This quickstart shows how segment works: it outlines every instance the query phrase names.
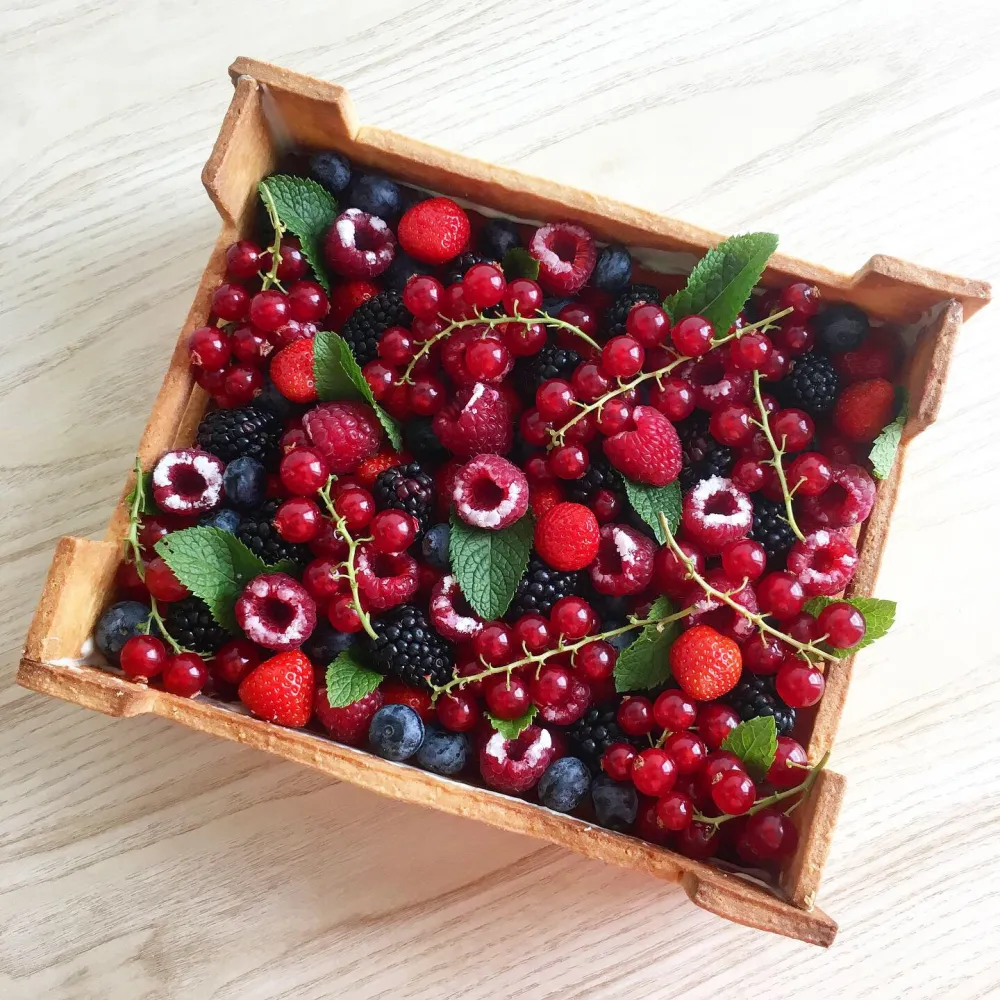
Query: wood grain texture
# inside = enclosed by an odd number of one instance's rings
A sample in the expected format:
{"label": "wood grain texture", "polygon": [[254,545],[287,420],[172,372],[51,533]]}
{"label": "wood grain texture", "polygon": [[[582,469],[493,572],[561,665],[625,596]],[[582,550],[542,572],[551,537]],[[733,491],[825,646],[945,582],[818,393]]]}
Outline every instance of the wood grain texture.
{"label": "wood grain texture", "polygon": [[937,424],[912,446],[878,590],[902,603],[899,629],[858,661],[834,760],[849,789],[827,871],[822,905],[841,920],[839,943],[827,955],[722,923],[690,907],[681,892],[476,825],[396,804],[150,718],[114,722],[10,688],[8,681],[56,536],[99,533],[114,500],[218,224],[196,181],[230,94],[223,67],[241,50],[346,84],[363,120],[724,231],[773,227],[787,251],[851,272],[875,250],[996,281],[994,147],[1000,102],[991,68],[1000,22],[984,3],[873,5],[854,0],[819,16],[797,5],[659,4],[385,4],[370,12],[302,3],[288,22],[230,3],[173,5],[169,21],[136,4],[51,2],[0,9],[0,54],[15,80],[3,105],[1,287],[2,518],[4,807],[0,821],[0,995],[16,997],[382,996],[715,996],[751,976],[775,996],[986,996],[1000,986],[1000,969],[989,945],[998,914],[989,894],[1000,815],[995,670],[988,549],[974,541],[991,527],[998,477],[988,424],[998,410],[981,372],[1000,361],[991,309],[964,329]]}

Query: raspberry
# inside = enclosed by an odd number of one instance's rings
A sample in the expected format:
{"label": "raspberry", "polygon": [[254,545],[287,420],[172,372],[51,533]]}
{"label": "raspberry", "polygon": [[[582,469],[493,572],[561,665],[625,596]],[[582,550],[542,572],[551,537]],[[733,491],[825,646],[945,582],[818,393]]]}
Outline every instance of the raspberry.
{"label": "raspberry", "polygon": [[405,251],[417,260],[430,264],[442,264],[459,254],[469,242],[470,226],[468,217],[461,207],[449,198],[437,197],[419,202],[406,211],[400,220],[397,232],[400,243]]}
{"label": "raspberry", "polygon": [[486,742],[480,754],[480,769],[483,779],[487,785],[502,792],[517,794],[527,791],[537,783],[556,754],[551,734],[546,729],[533,725],[523,730],[515,740],[508,740],[498,733],[494,733]]}
{"label": "raspberry", "polygon": [[599,529],[600,540],[597,553],[590,568],[591,580],[595,589],[600,593],[619,596],[637,593],[645,588],[652,579],[656,547],[653,541],[632,527],[620,524],[604,524]]}
{"label": "raspberry", "polygon": [[559,222],[541,226],[535,233],[529,245],[529,253],[539,261],[539,272],[538,281],[549,294],[565,296],[573,295],[581,289],[593,271],[597,257],[596,245],[590,233],[580,225],[566,222]]}
{"label": "raspberry", "polygon": [[219,458],[204,451],[188,449],[167,452],[158,462],[152,471],[152,493],[154,501],[164,512],[185,515],[206,513],[215,509],[222,502],[224,464]]}
{"label": "raspberry", "polygon": [[390,451],[382,452],[362,461],[353,474],[361,485],[368,489],[372,488],[378,476],[386,470],[403,464],[407,461],[406,456]]}
{"label": "raspberry", "polygon": [[310,339],[299,339],[281,349],[272,359],[270,369],[270,377],[282,395],[293,402],[303,404],[316,401],[318,399],[313,372],[313,355],[314,341]]}
{"label": "raspberry", "polygon": [[310,636],[316,624],[317,609],[314,599],[298,581],[282,572],[255,577],[244,589],[235,606],[235,616],[240,627],[252,641],[268,649],[283,651],[297,648]]}
{"label": "raspberry", "polygon": [[433,431],[448,450],[460,458],[470,458],[483,453],[504,454],[512,448],[514,416],[509,398],[497,388],[481,383],[457,389],[453,400],[433,417]]}
{"label": "raspberry", "polygon": [[605,440],[603,446],[605,455],[612,465],[625,476],[635,481],[656,486],[664,486],[676,480],[682,468],[681,445],[674,425],[659,411],[649,406],[636,406],[632,414],[635,425],[635,430],[622,431]]}
{"label": "raspberry", "polygon": [[875,502],[876,488],[873,480],[866,470],[857,465],[834,465],[832,467],[832,484],[819,497],[806,497],[801,501],[803,513],[816,525],[831,528],[849,527],[863,522],[870,514]]}
{"label": "raspberry", "polygon": [[821,529],[807,535],[804,541],[797,541],[790,550],[787,561],[788,571],[796,576],[807,596],[823,595],[831,596],[843,590],[853,577],[858,563],[857,551],[853,543],[842,533]]}
{"label": "raspberry", "polygon": [[333,271],[348,278],[371,278],[380,274],[388,268],[395,256],[396,242],[391,230],[383,220],[357,208],[350,208],[337,218],[327,232],[324,243],[324,250],[327,261]]}
{"label": "raspberry", "polygon": [[449,574],[437,581],[432,589],[429,604],[429,614],[431,623],[438,633],[452,641],[471,641],[483,630],[484,624],[483,620],[471,610],[463,596],[456,576]]}
{"label": "raspberry", "polygon": [[320,686],[316,691],[314,709],[316,718],[334,740],[353,746],[363,746],[366,741],[371,720],[375,713],[383,704],[383,693],[378,689],[369,693],[358,700],[344,707],[334,708],[330,706],[326,689]]}
{"label": "raspberry", "polygon": [[837,401],[833,414],[833,422],[837,430],[850,441],[861,443],[873,442],[883,428],[892,421],[896,408],[895,391],[891,383],[881,377],[855,383],[847,387]]}
{"label": "raspberry", "polygon": [[595,514],[583,505],[564,502],[552,507],[540,517],[535,527],[534,544],[539,555],[553,568],[563,571],[581,570],[591,563],[597,555],[601,539],[601,532]]}
{"label": "raspberry", "polygon": [[696,625],[681,634],[671,647],[669,655],[671,670],[674,678],[685,693],[698,701],[708,701],[718,698],[732,690],[739,681],[742,668],[742,661],[739,647],[736,642],[706,625]]}
{"label": "raspberry", "polygon": [[682,506],[682,525],[686,536],[710,554],[719,554],[726,544],[747,535],[752,525],[753,517],[753,505],[748,496],[733,485],[730,480],[719,477],[712,477],[701,482],[684,495]]}
{"label": "raspberry", "polygon": [[[691,626],[701,624],[710,626],[722,634],[742,644],[752,637],[756,629],[754,623],[731,606],[704,592],[697,584],[692,584],[686,604],[694,608],[686,620]],[[754,589],[749,584],[736,591],[741,579],[732,580],[722,569],[714,569],[705,574],[706,581],[716,590],[730,594],[732,600],[754,614],[760,610]]]}
{"label": "raspberry", "polygon": [[336,475],[352,472],[361,461],[377,453],[385,432],[371,406],[356,402],[331,402],[321,404],[306,413],[302,419],[303,426],[313,445],[326,461],[329,471]]}
{"label": "raspberry", "polygon": [[466,523],[475,527],[496,530],[507,527],[524,515],[528,506],[528,482],[523,472],[512,463],[496,455],[482,455],[473,459],[462,468],[455,480],[452,496],[456,512]]}
{"label": "raspberry", "polygon": [[312,713],[315,688],[315,674],[312,665],[306,656],[298,650],[280,653],[256,667],[239,685],[239,698],[254,715],[267,721],[290,727],[303,727],[308,723]]}
{"label": "raspberry", "polygon": [[363,544],[356,549],[355,564],[358,587],[368,606],[376,612],[404,604],[416,594],[419,586],[419,573],[416,560],[405,552],[391,554],[378,552],[369,544]]}

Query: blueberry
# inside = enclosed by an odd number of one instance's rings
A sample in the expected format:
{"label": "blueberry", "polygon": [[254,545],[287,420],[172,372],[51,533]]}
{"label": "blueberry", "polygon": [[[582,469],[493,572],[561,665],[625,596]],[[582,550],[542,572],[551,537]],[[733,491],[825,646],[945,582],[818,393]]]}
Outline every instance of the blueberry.
{"label": "blueberry", "polygon": [[349,185],[351,178],[351,166],[346,157],[333,151],[324,151],[313,155],[309,162],[309,172],[311,177],[322,185],[335,195],[341,194]]}
{"label": "blueberry", "polygon": [[606,774],[599,774],[592,782],[591,793],[597,820],[600,825],[613,830],[623,831],[628,829],[636,819],[638,808],[638,794],[634,786],[629,782],[617,782]]}
{"label": "blueberry", "polygon": [[557,760],[549,766],[543,774],[537,787],[538,796],[543,805],[560,812],[570,812],[580,804],[590,787],[591,775],[583,761],[573,757],[565,757]]}
{"label": "blueberry", "polygon": [[401,250],[397,249],[394,259],[382,277],[386,287],[401,291],[410,277],[417,274],[423,275],[428,274],[433,274],[433,268],[427,265],[417,261]]}
{"label": "blueberry", "polygon": [[433,526],[426,532],[421,543],[421,550],[425,561],[433,568],[447,571],[450,567],[449,547],[450,535],[450,526],[446,523],[441,523]]}
{"label": "blueberry", "polygon": [[265,498],[267,482],[267,473],[262,463],[251,457],[242,456],[234,459],[226,466],[223,478],[223,487],[228,500],[236,509],[251,510],[261,505]]}
{"label": "blueberry", "polygon": [[837,303],[827,307],[812,321],[817,339],[817,346],[829,353],[841,353],[856,349],[867,338],[870,329],[868,317],[860,308],[850,303]]}
{"label": "blueberry", "polygon": [[630,253],[624,246],[612,245],[600,250],[591,278],[591,283],[597,288],[607,292],[615,293],[621,291],[630,282],[632,270],[632,259]]}
{"label": "blueberry", "polygon": [[464,734],[446,731],[432,726],[427,732],[424,742],[416,756],[416,763],[421,767],[437,774],[449,776],[459,773],[465,766],[469,751],[468,740]]}
{"label": "blueberry", "polygon": [[413,756],[420,748],[424,740],[425,728],[420,716],[410,707],[402,704],[389,704],[378,710],[373,717],[369,729],[369,740],[375,752],[384,758],[394,761],[403,761]]}
{"label": "blueberry", "polygon": [[150,607],[135,601],[123,601],[112,605],[102,614],[95,627],[94,640],[101,653],[113,664],[118,665],[120,651],[127,640],[141,632],[139,626],[144,624],[150,616]]}
{"label": "blueberry", "polygon": [[239,527],[242,519],[240,513],[228,508],[222,508],[203,516],[199,521],[199,526],[214,527],[234,535]]}
{"label": "blueberry", "polygon": [[363,173],[353,178],[345,196],[347,204],[389,222],[397,220],[401,213],[401,193],[397,184],[383,175]]}
{"label": "blueberry", "polygon": [[303,643],[301,648],[304,654],[315,663],[322,665],[328,665],[342,652],[354,645],[358,637],[356,633],[344,633],[338,631],[325,621],[319,621],[309,638]]}
{"label": "blueberry", "polygon": [[491,218],[484,225],[479,237],[480,247],[483,253],[490,257],[501,261],[506,253],[510,250],[521,245],[521,239],[516,224],[507,219],[499,218]]}

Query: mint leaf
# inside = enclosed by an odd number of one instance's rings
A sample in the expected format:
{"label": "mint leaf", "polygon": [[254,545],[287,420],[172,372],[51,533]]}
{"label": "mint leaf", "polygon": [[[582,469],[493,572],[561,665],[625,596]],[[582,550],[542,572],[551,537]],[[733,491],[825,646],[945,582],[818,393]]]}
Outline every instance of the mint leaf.
{"label": "mint leaf", "polygon": [[238,631],[234,613],[235,602],[248,582],[270,569],[236,537],[218,528],[198,526],[170,533],[156,543],[155,548],[183,585],[207,604],[215,620],[223,627],[233,632]]}
{"label": "mint leaf", "polygon": [[522,716],[512,720],[505,720],[499,719],[487,712],[486,716],[493,728],[507,740],[514,739],[525,729],[529,726],[537,713],[537,708],[533,703]]}
{"label": "mint leaf", "polygon": [[464,595],[478,615],[487,620],[495,620],[502,616],[511,602],[518,584],[526,569],[533,539],[534,525],[530,512],[509,527],[498,530],[490,530],[471,527],[452,513],[449,548],[453,571]]}
{"label": "mint leaf", "polygon": [[504,254],[501,266],[508,283],[516,278],[529,278],[533,280],[537,280],[540,268],[539,261],[535,258],[523,247],[513,247]]}
{"label": "mint leaf", "polygon": [[337,217],[337,202],[327,190],[311,179],[281,175],[272,175],[259,182],[258,189],[262,199],[267,203],[269,199],[279,219],[299,240],[304,254],[318,281],[326,291],[330,292],[330,283],[324,267],[322,244],[327,231]]}
{"label": "mint leaf", "polygon": [[871,644],[886,634],[894,623],[897,607],[897,602],[889,600],[871,597],[830,598],[821,596],[810,599],[804,607],[805,611],[815,616],[827,606],[833,603],[845,602],[856,608],[864,615],[866,622],[866,633],[860,642],[852,647],[842,649],[825,646],[830,653],[839,658],[845,658],[857,651]]}
{"label": "mint leaf", "polygon": [[737,725],[726,737],[720,747],[738,756],[752,777],[758,780],[762,780],[774,761],[777,748],[777,738],[776,725],[773,716],[760,716]]}
{"label": "mint leaf", "polygon": [[341,708],[350,705],[374,691],[384,679],[383,675],[362,666],[355,661],[349,651],[342,651],[327,668],[326,680],[328,701],[332,708]]}
{"label": "mint leaf", "polygon": [[675,532],[680,522],[682,495],[679,483],[675,481],[665,486],[661,487],[638,483],[626,478],[625,486],[628,499],[636,512],[654,531],[657,539],[662,544],[667,541],[658,517],[660,512],[665,513],[671,532]]}
{"label": "mint leaf", "polygon": [[885,479],[891,473],[908,415],[908,399],[905,389],[899,388],[899,412],[894,421],[883,428],[875,440],[869,453],[869,458],[872,463],[874,476],[879,479]]}
{"label": "mint leaf", "polygon": [[778,246],[778,237],[769,233],[753,233],[730,237],[711,250],[696,264],[689,277],[685,288],[665,299],[664,306],[674,323],[688,315],[699,315],[712,323],[718,337],[725,336],[759,280],[770,257]]}
{"label": "mint leaf", "polygon": [[[621,652],[616,663],[614,674],[616,690],[620,692],[652,689],[666,682],[670,676],[669,650],[679,631],[679,624],[675,621],[667,623],[660,629],[654,624],[645,625],[639,637]],[[662,596],[654,602],[647,617],[659,619],[673,614],[676,610],[667,598]]]}
{"label": "mint leaf", "polygon": [[313,373],[319,399],[324,401],[339,400],[355,400],[364,402],[372,406],[390,441],[394,450],[399,451],[402,446],[402,439],[398,424],[376,401],[373,393],[348,344],[338,334],[327,331],[318,331],[314,341]]}
{"label": "mint leaf", "polygon": [[156,514],[156,507],[152,500],[151,488],[152,472],[148,471],[138,477],[125,498],[125,502],[130,511],[138,496],[137,514],[141,515]]}

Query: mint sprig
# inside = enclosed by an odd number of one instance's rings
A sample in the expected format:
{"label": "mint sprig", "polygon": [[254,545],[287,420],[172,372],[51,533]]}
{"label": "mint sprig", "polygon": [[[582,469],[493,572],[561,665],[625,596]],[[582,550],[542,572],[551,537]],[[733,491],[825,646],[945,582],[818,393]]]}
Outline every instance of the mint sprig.
{"label": "mint sprig", "polygon": [[879,479],[884,479],[888,477],[893,468],[908,414],[908,399],[905,389],[899,388],[899,412],[894,420],[883,429],[876,438],[869,453],[869,458],[872,463],[874,476]]}
{"label": "mint sprig", "polygon": [[[653,624],[646,625],[638,637],[620,653],[615,666],[614,675],[616,689],[619,693],[652,689],[666,682],[671,675],[669,656],[669,650],[679,631],[679,622],[673,621],[660,626]],[[667,597],[660,596],[653,604],[647,616],[651,619],[660,619],[674,614],[676,610]]]}
{"label": "mint sprig", "polygon": [[299,239],[302,250],[318,281],[326,291],[330,291],[330,281],[324,267],[322,245],[325,234],[337,216],[337,202],[329,192],[319,184],[311,179],[278,174],[270,176],[259,182],[258,190],[265,203],[269,200],[282,224]]}
{"label": "mint sprig", "polygon": [[326,681],[328,702],[332,708],[341,708],[352,704],[375,690],[384,678],[384,676],[359,664],[352,656],[350,651],[342,651],[327,668]]}
{"label": "mint sprig", "polygon": [[763,780],[774,761],[777,750],[777,737],[776,724],[773,716],[761,716],[738,724],[726,737],[721,744],[721,748],[735,754],[742,762],[750,775],[756,780]]}
{"label": "mint sprig", "polygon": [[675,481],[665,486],[660,487],[639,483],[626,478],[625,483],[626,494],[631,505],[646,524],[653,528],[657,539],[661,544],[665,543],[666,537],[659,519],[659,513],[664,513],[671,531],[675,531],[680,523],[682,500],[682,495],[679,483]]}
{"label": "mint sprig", "polygon": [[684,288],[665,299],[664,306],[674,323],[688,315],[699,315],[711,322],[718,337],[726,335],[760,278],[770,257],[777,250],[778,237],[770,233],[752,233],[730,237],[711,250],[695,265]]}
{"label": "mint sprig", "polygon": [[531,724],[538,710],[533,703],[522,716],[512,720],[502,720],[487,712],[485,714],[491,726],[507,740],[515,739]]}
{"label": "mint sprig", "polygon": [[327,331],[318,331],[314,341],[313,366],[314,378],[319,399],[326,401],[337,400],[358,400],[372,406],[390,441],[394,450],[399,451],[402,446],[402,437],[398,424],[378,403],[349,346],[338,334]]}
{"label": "mint sprig", "polygon": [[805,612],[817,616],[828,604],[845,602],[856,608],[864,615],[866,622],[866,633],[860,642],[852,647],[842,649],[825,646],[834,657],[845,658],[866,647],[885,635],[894,624],[897,607],[897,602],[890,600],[872,597],[819,597],[811,598],[804,607]]}
{"label": "mint sprig", "polygon": [[509,282],[517,278],[526,278],[537,280],[541,264],[524,247],[513,247],[504,254],[501,266],[507,281]]}
{"label": "mint sprig", "polygon": [[527,566],[533,540],[534,524],[530,512],[508,527],[498,530],[479,529],[468,525],[452,513],[449,550],[453,570],[463,594],[477,614],[488,621],[498,619],[505,613]]}

